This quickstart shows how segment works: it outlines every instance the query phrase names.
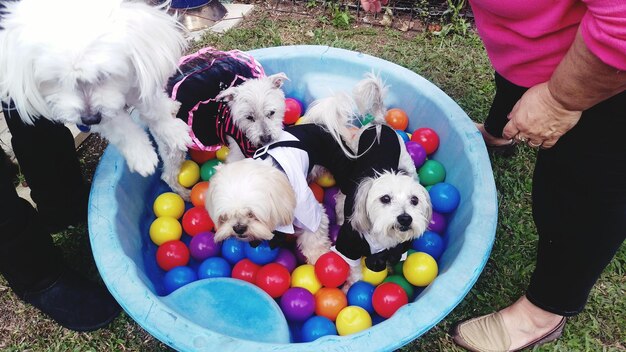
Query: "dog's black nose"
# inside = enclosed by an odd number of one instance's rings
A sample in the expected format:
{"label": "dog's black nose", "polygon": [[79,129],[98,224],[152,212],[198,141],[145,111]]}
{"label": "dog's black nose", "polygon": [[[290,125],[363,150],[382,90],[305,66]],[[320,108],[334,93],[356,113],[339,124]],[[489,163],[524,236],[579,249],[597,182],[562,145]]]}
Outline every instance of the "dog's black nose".
{"label": "dog's black nose", "polygon": [[264,144],[266,144],[272,141],[272,139],[271,135],[262,135],[260,138],[261,142]]}
{"label": "dog's black nose", "polygon": [[236,234],[241,235],[245,233],[247,229],[247,225],[239,224],[235,224],[237,225],[233,226],[233,230],[234,230]]}
{"label": "dog's black nose", "polygon": [[412,222],[412,218],[409,214],[405,213],[402,214],[397,217],[397,219],[398,223],[403,226],[410,226]]}
{"label": "dog's black nose", "polygon": [[102,119],[102,117],[101,113],[97,112],[97,113],[90,115],[81,117],[81,120],[84,125],[92,125],[100,123]]}

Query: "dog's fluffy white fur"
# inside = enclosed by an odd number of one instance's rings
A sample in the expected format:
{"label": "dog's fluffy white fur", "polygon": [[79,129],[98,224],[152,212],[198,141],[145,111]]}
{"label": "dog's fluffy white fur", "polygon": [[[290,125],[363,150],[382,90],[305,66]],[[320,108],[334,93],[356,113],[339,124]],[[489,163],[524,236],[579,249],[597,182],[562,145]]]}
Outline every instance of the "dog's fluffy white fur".
{"label": "dog's fluffy white fur", "polygon": [[[154,172],[158,163],[158,157],[147,132],[129,113],[129,107],[134,107],[141,122],[146,125],[156,141],[160,156],[166,156],[175,151],[185,151],[191,142],[188,126],[182,121],[173,117],[178,109],[178,103],[170,99],[164,91],[166,80],[177,70],[177,63],[186,46],[183,29],[176,19],[166,13],[164,6],[154,7],[141,2],[117,0],[86,1],[82,0],[60,0],[54,1],[23,0],[15,2],[5,2],[6,10],[2,20],[0,34],[0,99],[12,99],[19,114],[26,123],[32,123],[38,117],[65,124],[90,125],[92,131],[99,133],[117,147],[126,160],[130,170],[146,176]],[[171,186],[178,185],[177,179],[163,179]]]}
{"label": "dog's fluffy white fur", "polygon": [[[273,231],[279,226],[291,224],[294,219],[294,210],[296,206],[296,195],[286,175],[275,167],[270,160],[261,160],[246,159],[220,165],[211,180],[206,199],[206,207],[216,226],[215,241],[219,242],[231,237],[247,242],[255,240],[271,240],[274,236]],[[331,244],[328,235],[328,217],[323,211],[321,222],[315,232],[302,229],[296,235],[298,247],[309,263],[314,264],[321,255],[329,251]]]}

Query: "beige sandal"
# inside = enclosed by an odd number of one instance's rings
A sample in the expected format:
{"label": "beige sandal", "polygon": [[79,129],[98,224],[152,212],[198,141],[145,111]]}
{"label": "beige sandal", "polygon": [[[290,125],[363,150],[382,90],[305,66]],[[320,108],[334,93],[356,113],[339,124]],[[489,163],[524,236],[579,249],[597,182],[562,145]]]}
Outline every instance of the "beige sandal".
{"label": "beige sandal", "polygon": [[458,323],[452,328],[450,334],[456,344],[470,351],[481,352],[506,352],[519,351],[546,343],[557,339],[561,337],[566,320],[565,317],[551,330],[542,336],[517,349],[513,350],[509,349],[511,343],[510,338],[506,329],[501,314],[498,312],[497,312]]}

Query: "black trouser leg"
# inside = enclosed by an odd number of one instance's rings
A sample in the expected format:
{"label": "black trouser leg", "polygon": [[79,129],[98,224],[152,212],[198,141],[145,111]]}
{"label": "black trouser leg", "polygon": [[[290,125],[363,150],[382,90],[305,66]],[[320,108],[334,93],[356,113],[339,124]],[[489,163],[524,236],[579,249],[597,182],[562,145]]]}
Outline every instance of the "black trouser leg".
{"label": "black trouser leg", "polygon": [[496,93],[488,115],[484,123],[485,130],[491,135],[495,137],[502,138],[502,133],[505,126],[508,122],[508,115],[517,101],[518,101],[527,89],[523,87],[517,86],[507,81],[496,72],[495,77]]}
{"label": "black trouser leg", "polygon": [[53,123],[43,118],[37,119],[34,126],[23,123],[16,111],[7,106],[3,105],[3,111],[10,131],[12,135],[12,146],[21,169],[31,190],[31,197],[36,204],[42,220],[47,229],[54,231],[81,220],[86,220],[88,191],[82,177],[80,166],[75,149],[73,136],[65,126]]}
{"label": "black trouser leg", "polygon": [[579,313],[585,306],[591,289],[626,237],[626,146],[623,139],[623,132],[626,128],[626,92],[585,112],[579,123],[561,139],[553,148],[539,151],[533,181],[533,214],[539,235],[537,262],[527,293],[528,299],[540,308],[561,315],[569,316]]}

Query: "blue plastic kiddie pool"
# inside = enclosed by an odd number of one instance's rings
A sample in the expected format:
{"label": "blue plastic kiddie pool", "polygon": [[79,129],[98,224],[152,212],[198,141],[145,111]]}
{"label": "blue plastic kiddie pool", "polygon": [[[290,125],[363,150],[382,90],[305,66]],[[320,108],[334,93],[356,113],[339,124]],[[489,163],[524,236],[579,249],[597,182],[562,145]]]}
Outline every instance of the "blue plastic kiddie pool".
{"label": "blue plastic kiddie pool", "polygon": [[89,208],[89,232],[95,261],[105,284],[126,312],[149,333],[171,347],[184,351],[377,351],[394,350],[419,337],[444,318],[466,295],[478,278],[489,256],[493,244],[497,220],[497,200],[491,166],[480,134],[463,110],[440,89],[414,72],[387,61],[357,52],[322,46],[288,46],[254,50],[249,52],[262,63],[267,74],[285,72],[291,80],[283,86],[287,96],[298,98],[306,105],[316,99],[338,91],[349,91],[368,71],[378,73],[390,87],[386,106],[403,108],[410,115],[409,131],[428,126],[438,132],[441,142],[440,147],[432,157],[444,165],[447,171],[446,182],[456,185],[461,195],[461,203],[452,216],[444,237],[447,247],[439,262],[439,276],[411,302],[398,310],[392,317],[356,334],[345,336],[326,336],[309,343],[294,343],[287,323],[276,302],[260,289],[243,281],[227,278],[199,280],[187,285],[166,296],[155,278],[154,246],[148,236],[149,218],[156,193],[164,190],[158,175],[143,177],[129,171],[123,158],[113,146],[106,149],[94,177]]}

